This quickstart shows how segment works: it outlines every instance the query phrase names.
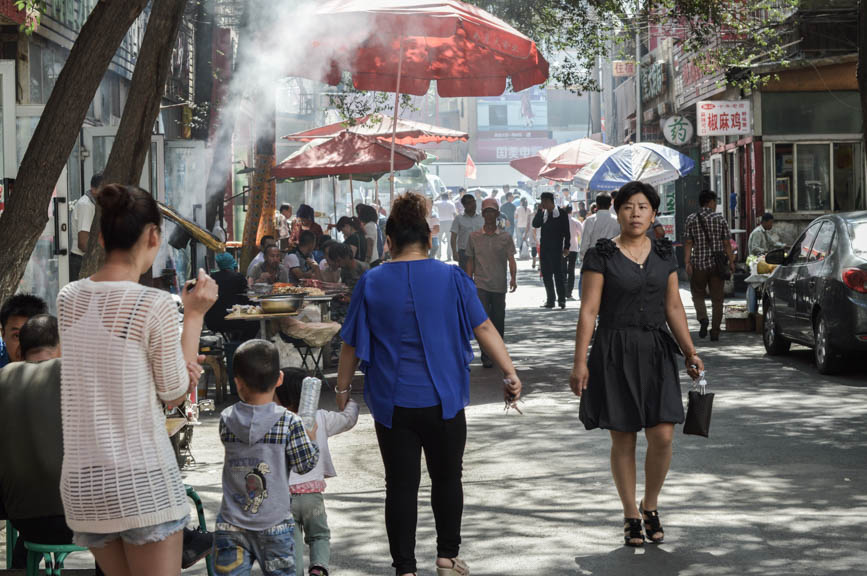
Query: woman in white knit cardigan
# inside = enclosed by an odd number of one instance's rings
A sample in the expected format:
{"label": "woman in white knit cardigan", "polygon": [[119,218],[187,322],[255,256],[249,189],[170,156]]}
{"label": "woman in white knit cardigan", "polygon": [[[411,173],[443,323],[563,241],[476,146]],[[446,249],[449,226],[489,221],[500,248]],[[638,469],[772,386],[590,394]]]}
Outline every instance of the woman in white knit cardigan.
{"label": "woman in white knit cardigan", "polygon": [[67,523],[74,533],[74,543],[89,548],[103,571],[110,576],[173,575],[181,573],[182,533],[189,512],[180,473],[165,429],[164,407],[181,404],[198,379],[197,351],[204,314],[217,299],[217,284],[201,270],[194,290],[182,294],[185,310],[183,331],[180,335],[177,309],[169,294],[137,283],[141,275],[151,268],[161,245],[161,214],[150,193],[136,187],[111,184],[102,188],[96,198],[102,210],[100,239],[106,250],[105,263],[94,276],[66,285],[57,299],[63,359],[61,397],[64,443],[61,491]]}

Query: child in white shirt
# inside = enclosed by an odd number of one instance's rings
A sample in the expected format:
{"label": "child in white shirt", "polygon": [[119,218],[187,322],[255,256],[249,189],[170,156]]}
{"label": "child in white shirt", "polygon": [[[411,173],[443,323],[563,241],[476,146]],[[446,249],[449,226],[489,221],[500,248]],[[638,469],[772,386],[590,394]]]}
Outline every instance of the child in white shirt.
{"label": "child in white shirt", "polygon": [[[328,527],[323,494],[326,487],[325,479],[336,476],[328,445],[328,438],[352,429],[358,421],[359,405],[350,398],[343,412],[326,411],[321,409],[316,412],[317,433],[315,443],[319,446],[320,454],[319,461],[312,471],[305,474],[290,472],[289,487],[292,497],[292,511],[296,526],[295,536],[296,566],[303,567],[303,547],[299,534],[304,533],[304,542],[310,547],[309,576],[327,576],[330,557],[330,531]],[[302,381],[308,375],[304,370],[297,368],[283,368],[283,385],[276,389],[276,401],[294,414],[298,412],[301,397]]]}

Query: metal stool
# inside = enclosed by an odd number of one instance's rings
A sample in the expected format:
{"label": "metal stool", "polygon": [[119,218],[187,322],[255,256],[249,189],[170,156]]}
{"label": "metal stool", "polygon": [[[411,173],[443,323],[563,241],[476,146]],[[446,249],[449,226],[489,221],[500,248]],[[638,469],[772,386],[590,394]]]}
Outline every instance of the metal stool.
{"label": "metal stool", "polygon": [[[322,364],[323,348],[313,348],[307,344],[305,340],[289,336],[282,332],[278,332],[283,341],[293,345],[301,356],[302,364],[303,369],[325,382],[325,377],[322,368]],[[313,364],[312,369],[308,364],[308,359]]]}
{"label": "metal stool", "polygon": [[[207,526],[204,514],[204,509],[202,501],[196,491],[190,485],[185,485],[186,494],[194,503],[196,508],[199,526],[203,531],[207,531]],[[205,558],[208,576],[215,576],[215,573],[213,559],[213,552]]]}
{"label": "metal stool", "polygon": [[38,544],[25,541],[24,545],[27,550],[26,576],[37,576],[39,572],[39,566],[42,559],[45,561],[45,572],[46,576],[61,576],[64,562],[69,553],[87,551],[87,548],[84,548],[70,544],[65,545],[43,544]]}

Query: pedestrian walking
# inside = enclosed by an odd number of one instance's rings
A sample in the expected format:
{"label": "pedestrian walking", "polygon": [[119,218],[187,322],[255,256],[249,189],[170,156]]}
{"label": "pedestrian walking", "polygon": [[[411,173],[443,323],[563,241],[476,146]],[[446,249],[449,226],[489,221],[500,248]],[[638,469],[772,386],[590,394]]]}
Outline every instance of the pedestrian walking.
{"label": "pedestrian walking", "polygon": [[500,213],[504,217],[508,224],[507,231],[514,240],[516,232],[516,212],[517,208],[514,203],[514,196],[509,189],[509,185],[504,185],[504,201],[500,209]]}
{"label": "pedestrian walking", "polygon": [[427,222],[432,234],[431,238],[432,246],[430,253],[430,258],[439,259],[441,246],[440,241],[441,225],[439,217],[437,212],[434,208],[432,198],[426,197],[425,199],[427,211]]}
{"label": "pedestrian walking", "polygon": [[137,187],[112,184],[102,187],[95,198],[101,208],[100,229],[106,253],[104,265],[92,276],[66,285],[56,300],[62,345],[61,388],[63,459],[60,490],[67,523],[74,533],[73,543],[88,548],[106,574],[177,574],[181,571],[183,536],[189,509],[183,482],[164,424],[164,406],[179,406],[196,386],[201,369],[196,362],[204,315],[218,298],[217,284],[200,269],[194,290],[183,289],[184,327],[179,335],[177,306],[167,292],[140,285],[137,280],[150,270],[162,244],[160,211],[151,194]]}
{"label": "pedestrian walking", "polygon": [[716,211],[717,197],[715,191],[705,190],[699,194],[700,210],[688,216],[686,220],[685,247],[684,251],[686,272],[689,278],[692,298],[700,326],[699,337],[706,338],[708,331],[708,317],[705,299],[709,293],[712,304],[712,323],[710,329],[710,341],[718,341],[722,323],[725,278],[716,263],[722,259],[719,255],[724,254],[727,259],[729,271],[734,272],[735,262],[730,240],[731,234],[727,223],[722,214]]}
{"label": "pedestrian walking", "polygon": [[454,204],[449,198],[449,193],[444,191],[434,206],[439,217],[440,223],[440,253],[444,255],[446,261],[451,260],[450,254],[452,253],[450,241],[452,224],[456,215],[456,209]]}
{"label": "pedestrian walking", "polygon": [[[685,312],[679,294],[676,257],[668,240],[651,240],[646,235],[661,200],[652,186],[632,181],[622,187],[615,206],[623,232],[613,240],[601,239],[588,252],[583,263],[584,287],[570,387],[581,398],[579,417],[586,429],[608,429],[611,437],[611,469],[624,512],[624,543],[628,546],[643,546],[642,521],[647,539],[653,543],[661,543],[665,537],[658,510],[658,498],[670,465],[674,425],[684,421],[677,357],[682,351],[689,376],[696,378],[703,367],[689,334]],[[648,443],[645,467],[645,491],[642,501],[636,506],[636,434],[643,429]],[[587,352],[598,318],[598,327],[588,361]]]}
{"label": "pedestrian walking", "polygon": [[466,248],[469,240],[470,234],[482,228],[484,221],[481,215],[476,213],[477,205],[475,197],[471,194],[467,194],[462,197],[461,202],[465,212],[455,218],[452,225],[451,238],[451,244],[453,251],[453,257],[459,264],[460,268],[466,271]]}
{"label": "pedestrian walking", "polygon": [[[516,273],[515,248],[511,235],[499,228],[497,221],[500,215],[497,199],[489,198],[482,202],[482,213],[485,223],[482,229],[471,234],[467,250],[467,274],[475,281],[477,292],[486,312],[502,338],[504,335],[507,288],[511,293],[517,289]],[[483,348],[481,358],[484,368],[491,368],[493,363]],[[507,287],[507,271],[510,279]]]}
{"label": "pedestrian walking", "polygon": [[437,526],[437,576],[463,576],[470,572],[459,556],[463,499],[461,476],[466,434],[465,406],[469,403],[469,364],[473,356],[470,340],[473,336],[505,375],[504,396],[509,402],[520,396],[521,384],[501,337],[486,314],[471,280],[461,269],[428,258],[430,235],[423,198],[412,193],[396,198],[385,230],[392,260],[365,274],[356,286],[341,334],[344,341],[341,349],[336,390],[338,411],[344,409],[355,369],[361,361],[365,373],[364,396],[373,417],[386,475],[385,522],[393,564],[398,575],[416,574],[415,542],[421,455],[424,450],[431,483],[431,503]]}
{"label": "pedestrian walking", "polygon": [[528,202],[526,198],[521,198],[520,205],[515,212],[515,223],[517,232],[516,237],[517,247],[519,255],[523,250],[524,243],[528,241],[527,235],[527,231],[532,228],[532,221],[533,213],[528,206]]}
{"label": "pedestrian walking", "polygon": [[[566,295],[566,300],[576,300],[573,296],[573,291],[575,284],[576,268],[581,244],[583,229],[583,225],[573,214],[573,209],[571,203],[564,208],[569,217],[570,235],[570,242],[569,253],[565,261]],[[579,285],[579,297],[580,295],[580,283]]]}
{"label": "pedestrian walking", "polygon": [[542,307],[550,309],[554,308],[555,302],[555,287],[556,289],[556,299],[561,309],[565,308],[566,302],[565,282],[562,260],[568,256],[570,247],[570,232],[568,215],[563,211],[559,210],[554,202],[554,195],[548,191],[541,194],[541,207],[534,217],[532,224],[534,228],[540,229],[541,234],[539,254],[541,271],[546,291],[547,298],[545,303]]}
{"label": "pedestrian walking", "polygon": [[582,233],[582,240],[580,254],[582,261],[589,249],[595,246],[599,239],[612,239],[621,233],[621,227],[619,221],[616,215],[610,211],[611,204],[612,200],[611,196],[605,193],[599,193],[595,200],[594,204],[599,209],[584,221]]}

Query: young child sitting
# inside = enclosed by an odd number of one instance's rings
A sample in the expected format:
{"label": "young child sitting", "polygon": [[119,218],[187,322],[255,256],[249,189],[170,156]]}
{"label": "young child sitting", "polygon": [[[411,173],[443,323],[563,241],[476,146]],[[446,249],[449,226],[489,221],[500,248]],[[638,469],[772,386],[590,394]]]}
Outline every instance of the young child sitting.
{"label": "young child sitting", "polygon": [[223,497],[216,525],[216,569],[218,573],[231,576],[248,575],[255,559],[266,576],[295,576],[294,545],[294,528],[290,493],[284,488],[289,484],[289,469],[302,474],[312,471],[319,460],[320,450],[314,442],[316,427],[306,433],[299,417],[274,403],[274,391],[283,381],[277,348],[266,340],[251,340],[241,345],[234,354],[234,371],[240,401],[222,412],[219,427],[220,436],[225,449],[222,483]]}
{"label": "young child sitting", "polygon": [[[325,479],[336,476],[328,445],[328,438],[349,430],[355,426],[358,418],[359,408],[357,403],[350,399],[342,413],[317,409],[316,416],[317,444],[320,451],[319,461],[312,471],[305,474],[299,474],[294,471],[290,474],[289,487],[292,497],[292,511],[296,524],[304,533],[304,542],[310,547],[309,576],[327,576],[330,557],[330,531],[328,527],[323,494],[326,487]],[[284,407],[294,413],[298,412],[301,397],[302,383],[307,374],[304,370],[296,368],[283,368],[283,385],[276,390],[277,399]],[[296,565],[301,565],[303,557],[303,548],[296,531]]]}

